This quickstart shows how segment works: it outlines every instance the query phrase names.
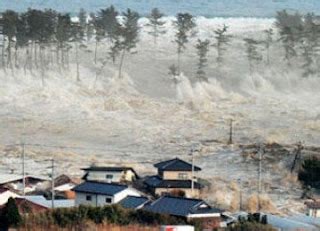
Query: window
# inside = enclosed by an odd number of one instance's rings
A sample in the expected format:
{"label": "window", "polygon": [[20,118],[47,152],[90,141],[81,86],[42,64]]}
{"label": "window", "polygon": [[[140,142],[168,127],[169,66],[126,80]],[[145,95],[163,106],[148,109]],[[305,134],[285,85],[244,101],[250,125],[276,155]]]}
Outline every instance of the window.
{"label": "window", "polygon": [[91,201],[92,200],[92,196],[91,195],[87,195],[86,198],[87,201]]}
{"label": "window", "polygon": [[179,173],[178,175],[178,179],[184,180],[188,179],[188,174],[186,173]]}
{"label": "window", "polygon": [[106,177],[106,179],[110,179],[109,180],[113,179],[113,175],[109,174],[107,174]]}
{"label": "window", "polygon": [[105,199],[106,203],[110,204],[111,202],[112,204],[112,198],[108,197]]}

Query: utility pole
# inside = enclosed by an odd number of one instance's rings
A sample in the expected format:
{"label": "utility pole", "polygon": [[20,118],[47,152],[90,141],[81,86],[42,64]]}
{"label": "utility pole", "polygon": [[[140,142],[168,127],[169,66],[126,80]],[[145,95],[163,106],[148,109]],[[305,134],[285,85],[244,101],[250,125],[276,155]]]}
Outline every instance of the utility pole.
{"label": "utility pole", "polygon": [[264,145],[262,144],[260,145],[259,154],[259,162],[258,179],[258,209],[259,213],[261,209],[260,199],[260,195],[262,190],[262,186],[261,182],[262,178],[262,155],[264,151]]}
{"label": "utility pole", "polygon": [[233,119],[230,119],[230,126],[229,135],[229,139],[228,144],[233,144]]}
{"label": "utility pole", "polygon": [[25,196],[25,188],[26,184],[25,175],[25,145],[23,141],[22,146],[22,173],[23,189],[23,196]]}
{"label": "utility pole", "polygon": [[52,205],[52,209],[54,209],[55,191],[54,193],[54,176],[55,172],[54,169],[55,165],[54,167],[54,158],[52,158],[51,161],[51,166],[52,170],[51,177],[51,189],[52,199],[51,197]]}
{"label": "utility pole", "polygon": [[194,153],[196,150],[196,144],[193,144],[191,148],[191,153],[190,153],[192,157],[192,174],[191,178],[192,176],[191,183],[191,193],[193,197],[194,195],[194,181],[195,175],[194,177],[195,173],[194,175],[195,170],[194,165]]}
{"label": "utility pole", "polygon": [[242,209],[242,185],[241,178],[238,179],[239,189],[239,210],[241,213]]}
{"label": "utility pole", "polygon": [[26,180],[25,177],[25,121],[23,117],[23,125],[22,140],[21,144],[22,150],[22,175],[23,191],[22,193],[24,197],[25,195]]}
{"label": "utility pole", "polygon": [[193,146],[191,150],[192,160],[192,173],[191,186],[192,196],[194,196],[194,148]]}

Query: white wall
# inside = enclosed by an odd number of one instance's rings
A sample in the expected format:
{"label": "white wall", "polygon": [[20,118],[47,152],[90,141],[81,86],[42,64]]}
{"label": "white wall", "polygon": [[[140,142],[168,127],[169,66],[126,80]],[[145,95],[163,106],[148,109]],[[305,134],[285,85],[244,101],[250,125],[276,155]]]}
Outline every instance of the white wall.
{"label": "white wall", "polygon": [[[109,196],[104,195],[100,195],[87,193],[78,193],[77,191],[76,195],[76,199],[75,202],[76,206],[83,205],[100,206],[104,206],[109,204],[107,203],[106,202],[106,198],[111,198],[112,200],[111,204],[115,203],[114,202],[114,198]],[[86,198],[87,196],[91,196],[91,201],[87,201]]]}
{"label": "white wall", "polygon": [[10,191],[7,191],[1,194],[0,195],[0,205],[2,205],[6,204],[8,200],[10,197],[15,198],[20,196]]}
{"label": "white wall", "polygon": [[[100,206],[104,206],[109,204],[107,203],[106,202],[106,198],[111,198],[112,200],[111,204],[115,204],[119,202],[123,199],[128,196],[141,196],[141,194],[137,191],[133,189],[129,188],[126,189],[116,194],[112,197],[104,195],[98,195],[87,193],[76,193],[76,198],[75,202],[76,206],[83,205]],[[87,202],[86,197],[88,195],[92,196],[92,200]]]}
{"label": "white wall", "polygon": [[[92,181],[109,182],[107,183],[114,182],[120,182],[123,174],[122,172],[116,172],[98,171],[89,171],[88,173],[87,180]],[[113,175],[113,178],[110,180],[109,181],[106,177],[106,175]]]}
{"label": "white wall", "polygon": [[309,209],[309,216],[313,217],[320,218],[320,209]]}

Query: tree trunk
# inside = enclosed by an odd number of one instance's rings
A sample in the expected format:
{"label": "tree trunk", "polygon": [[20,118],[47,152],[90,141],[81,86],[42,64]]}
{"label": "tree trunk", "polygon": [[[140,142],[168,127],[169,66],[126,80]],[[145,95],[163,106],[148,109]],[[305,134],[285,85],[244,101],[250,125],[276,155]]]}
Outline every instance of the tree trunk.
{"label": "tree trunk", "polygon": [[121,59],[119,65],[119,77],[118,75],[119,79],[122,79],[122,69],[124,61],[125,54],[125,50],[124,48],[121,56]]}
{"label": "tree trunk", "polygon": [[74,43],[76,44],[76,65],[77,71],[76,69],[77,73],[77,81],[80,82],[80,76],[79,67],[79,63],[78,48],[78,42]]}
{"label": "tree trunk", "polygon": [[5,71],[6,68],[5,57],[5,39],[3,35],[2,49],[2,67]]}
{"label": "tree trunk", "polygon": [[97,64],[97,52],[98,42],[96,39],[95,47],[95,51],[94,64]]}

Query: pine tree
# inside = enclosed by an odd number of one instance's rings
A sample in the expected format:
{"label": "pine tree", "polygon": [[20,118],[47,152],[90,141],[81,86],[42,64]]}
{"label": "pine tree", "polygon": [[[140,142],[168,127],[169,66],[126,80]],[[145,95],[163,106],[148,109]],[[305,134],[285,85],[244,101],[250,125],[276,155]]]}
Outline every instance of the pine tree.
{"label": "pine tree", "polygon": [[[66,59],[65,51],[68,51],[68,43],[72,37],[72,33],[71,28],[72,25],[70,15],[68,14],[58,14],[58,19],[56,31],[56,36],[57,44],[56,55],[57,63],[60,67],[60,62],[64,68],[65,63],[67,62]],[[59,59],[59,52],[61,53]]]}
{"label": "pine tree", "polygon": [[3,28],[3,35],[5,35],[7,39],[8,43],[6,50],[7,50],[7,64],[6,62],[7,68],[9,65],[11,69],[13,68],[12,65],[12,50],[11,52],[13,42],[16,35],[17,29],[18,15],[19,14],[11,10],[7,10],[2,14]]}
{"label": "pine tree", "polygon": [[189,37],[193,35],[193,30],[196,26],[196,24],[194,18],[191,14],[187,13],[179,13],[175,22],[174,21],[174,25],[177,31],[175,35],[175,41],[177,44],[178,64],[178,71],[180,74],[181,66],[180,62],[181,56],[181,55],[186,48],[186,45],[189,41]]}
{"label": "pine tree", "polygon": [[270,48],[272,44],[273,40],[273,29],[269,29],[264,31],[266,37],[264,42],[266,51],[267,55],[266,53],[267,60],[267,64],[270,65]]}
{"label": "pine tree", "polygon": [[162,20],[164,16],[164,14],[160,12],[161,11],[157,8],[154,8],[149,16],[148,15],[149,22],[146,26],[151,28],[152,30],[148,32],[151,36],[153,36],[154,41],[154,45],[156,45],[157,44],[157,40],[159,36],[165,34],[166,32],[165,28],[164,27],[165,22]]}
{"label": "pine tree", "polygon": [[299,41],[300,41],[302,32],[303,25],[302,24],[302,19],[301,15],[297,13],[293,15],[288,14],[285,10],[284,11],[278,12],[276,18],[276,27],[279,29],[280,39],[282,42],[285,52],[285,60],[287,61],[287,65],[291,67],[291,62],[293,58],[297,56],[296,46]]}
{"label": "pine tree", "polygon": [[224,60],[224,54],[227,49],[228,44],[230,43],[231,35],[228,35],[228,28],[226,25],[222,25],[224,26],[220,29],[220,28],[214,31],[215,36],[215,42],[213,45],[213,47],[215,47],[217,52],[217,56],[216,60],[218,65],[218,70],[220,70]]}
{"label": "pine tree", "polygon": [[197,53],[199,58],[198,65],[197,73],[197,77],[199,81],[204,81],[208,82],[208,78],[207,77],[204,69],[207,65],[207,60],[208,62],[207,56],[209,49],[210,42],[209,40],[205,40],[203,41],[199,39],[196,45]]}
{"label": "pine tree", "polygon": [[139,14],[136,12],[129,9],[127,11],[123,13],[123,22],[119,28],[117,32],[115,46],[118,53],[121,53],[121,56],[119,66],[119,78],[122,78],[122,69],[124,61],[125,55],[126,53],[130,53],[136,46],[139,40],[139,31],[140,29],[138,23],[139,18]]}
{"label": "pine tree", "polygon": [[252,74],[254,66],[262,60],[262,56],[259,52],[258,50],[258,46],[261,43],[256,40],[248,38],[244,39],[244,40],[246,44],[246,49],[247,57],[249,64],[250,75],[251,74]]}
{"label": "pine tree", "polygon": [[307,14],[304,18],[303,27],[303,32],[301,37],[301,41],[300,48],[302,50],[301,55],[304,63],[302,64],[303,72],[303,77],[308,77],[316,73],[316,69],[315,64],[318,57],[320,45],[319,41],[320,31],[319,24],[318,26],[315,22],[315,15],[311,14]]}
{"label": "pine tree", "polygon": [[5,224],[4,225],[8,227],[17,227],[22,221],[18,208],[14,199],[13,198],[9,198],[9,199],[3,210],[3,219]]}

